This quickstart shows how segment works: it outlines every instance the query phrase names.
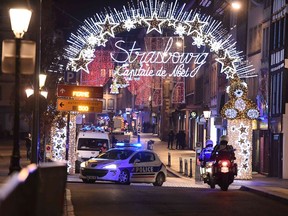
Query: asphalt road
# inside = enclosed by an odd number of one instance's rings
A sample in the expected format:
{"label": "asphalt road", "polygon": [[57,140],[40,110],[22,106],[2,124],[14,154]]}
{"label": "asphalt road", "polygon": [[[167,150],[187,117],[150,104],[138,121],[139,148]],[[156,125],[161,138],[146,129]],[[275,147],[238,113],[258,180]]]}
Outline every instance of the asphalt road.
{"label": "asphalt road", "polygon": [[263,216],[267,215],[280,216],[286,215],[288,211],[288,206],[279,202],[251,193],[232,188],[225,192],[218,189],[183,187],[180,185],[173,187],[156,187],[146,184],[135,184],[128,186],[111,183],[97,182],[94,184],[72,183],[68,183],[67,187],[71,193],[75,216],[90,216],[95,215],[108,216],[112,215],[139,216],[164,215],[162,216],[177,215],[202,215],[220,215],[247,216],[251,215],[256,216],[260,215]]}

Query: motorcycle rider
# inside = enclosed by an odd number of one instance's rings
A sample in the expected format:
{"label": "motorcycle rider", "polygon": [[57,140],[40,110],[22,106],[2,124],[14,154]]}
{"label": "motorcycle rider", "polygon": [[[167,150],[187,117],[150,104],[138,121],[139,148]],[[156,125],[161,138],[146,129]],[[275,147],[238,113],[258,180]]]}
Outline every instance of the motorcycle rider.
{"label": "motorcycle rider", "polygon": [[210,161],[210,159],[213,149],[213,141],[211,140],[206,140],[205,146],[200,153],[199,157],[200,165],[200,172],[201,176],[204,180],[205,183],[207,177],[206,168],[206,162]]}
{"label": "motorcycle rider", "polygon": [[206,140],[205,146],[207,146],[201,150],[203,151],[200,152],[199,160],[201,163],[201,167],[204,167],[207,161],[209,161],[213,150],[214,149],[213,146],[213,141],[211,140]]}
{"label": "motorcycle rider", "polygon": [[232,145],[228,145],[228,142],[229,140],[227,135],[223,135],[220,137],[220,141],[219,144],[215,146],[212,152],[211,156],[211,160],[215,160],[217,156],[218,157],[223,157],[227,156],[230,158],[228,159],[234,160],[235,158],[234,147],[233,149]]}

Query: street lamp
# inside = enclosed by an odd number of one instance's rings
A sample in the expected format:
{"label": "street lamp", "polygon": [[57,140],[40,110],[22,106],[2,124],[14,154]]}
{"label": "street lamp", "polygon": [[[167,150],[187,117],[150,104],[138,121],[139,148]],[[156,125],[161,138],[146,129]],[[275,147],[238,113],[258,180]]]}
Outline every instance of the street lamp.
{"label": "street lamp", "polygon": [[203,109],[203,115],[206,122],[205,121],[205,126],[206,140],[210,139],[209,138],[208,133],[208,128],[209,120],[211,116],[211,111],[208,106],[205,106]]}
{"label": "street lamp", "polygon": [[13,150],[11,158],[9,170],[9,174],[15,171],[21,171],[20,160],[20,155],[19,132],[19,120],[20,115],[19,111],[20,103],[20,72],[21,64],[20,60],[21,42],[25,32],[27,32],[31,17],[32,13],[30,10],[22,8],[14,8],[9,10],[12,31],[14,32],[15,38],[15,91],[14,114],[14,123],[13,134],[14,138],[13,143]]}
{"label": "street lamp", "polygon": [[[41,95],[47,99],[48,95],[48,91],[47,91],[43,88],[45,85],[47,75],[45,74],[39,74],[39,90]],[[32,95],[34,94],[34,89],[32,88],[28,88],[25,90],[26,94],[27,98],[28,98]]]}
{"label": "street lamp", "polygon": [[235,0],[233,0],[231,3],[231,5],[232,9],[239,10],[242,6],[240,2],[241,1]]}
{"label": "street lamp", "polygon": [[34,89],[32,88],[28,88],[25,90],[27,98],[28,98],[28,104],[33,104],[33,109],[32,107],[33,113],[33,119],[32,140],[31,159],[31,163],[38,163],[38,150],[39,144],[38,146],[39,134],[39,112],[43,113],[47,108],[47,103],[48,91],[44,88],[47,75],[42,73],[34,76],[37,77],[37,84],[36,86],[34,81]]}

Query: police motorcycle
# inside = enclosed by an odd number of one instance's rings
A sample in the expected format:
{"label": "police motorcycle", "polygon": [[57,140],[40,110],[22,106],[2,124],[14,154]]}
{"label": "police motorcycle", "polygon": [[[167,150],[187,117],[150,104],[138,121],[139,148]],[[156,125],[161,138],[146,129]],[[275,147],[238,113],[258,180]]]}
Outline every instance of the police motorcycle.
{"label": "police motorcycle", "polygon": [[237,176],[237,164],[233,161],[236,159],[234,155],[234,152],[216,152],[215,160],[206,162],[206,168],[205,166],[206,172],[203,176],[204,182],[206,181],[206,182],[211,188],[215,188],[216,183],[222,189],[220,190],[227,191],[229,186],[229,185],[233,183],[235,176]]}
{"label": "police motorcycle", "polygon": [[[222,148],[221,150],[216,148],[213,152],[209,151],[203,151],[203,156],[199,155],[201,156],[199,158],[201,162],[200,173],[202,179],[203,179],[204,183],[207,183],[211,188],[215,188],[216,184],[220,186],[221,190],[226,191],[227,191],[230,184],[234,182],[234,178],[237,174],[237,164],[233,161],[236,159],[235,156],[234,152],[235,150],[232,146],[228,145],[224,150]],[[226,136],[223,136],[223,140],[225,138],[226,140]]]}

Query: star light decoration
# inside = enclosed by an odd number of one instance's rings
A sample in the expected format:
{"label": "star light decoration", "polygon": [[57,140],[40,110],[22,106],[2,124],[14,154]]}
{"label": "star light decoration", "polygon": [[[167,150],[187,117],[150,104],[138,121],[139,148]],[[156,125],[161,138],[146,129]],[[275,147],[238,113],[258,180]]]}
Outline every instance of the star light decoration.
{"label": "star light decoration", "polygon": [[52,156],[53,160],[60,161],[61,161],[65,160],[66,152],[66,127],[60,129],[54,125],[54,127],[51,127],[52,146]]}
{"label": "star light decoration", "polygon": [[203,34],[203,30],[204,26],[208,24],[207,22],[204,22],[199,19],[199,14],[197,14],[193,17],[192,21],[187,21],[184,23],[188,24],[189,28],[188,33],[187,31],[187,35],[191,35],[194,36],[201,35]]}
{"label": "star light decoration", "polygon": [[78,71],[82,70],[88,73],[89,73],[88,64],[92,62],[94,60],[93,58],[89,58],[85,57],[85,52],[87,52],[87,50],[82,50],[79,55],[78,57],[74,58],[70,58],[70,62],[69,67],[70,70],[78,72]]}
{"label": "star light decoration", "polygon": [[238,170],[237,177],[235,178],[239,179],[248,180],[252,178],[252,147],[251,143],[252,137],[252,129],[251,131],[252,124],[250,120],[241,120],[237,119],[232,121],[228,119],[228,125],[227,125],[229,137],[229,143],[232,144],[233,148],[236,149],[235,153],[236,157],[236,161],[235,161],[238,165]]}
{"label": "star light decoration", "polygon": [[[76,145],[76,125],[76,119],[77,113],[75,112],[70,112],[70,116],[69,133],[69,150],[67,166],[67,172],[70,174],[74,174],[75,172],[75,162],[77,158],[76,157],[75,150],[77,146]],[[66,149],[65,150],[66,152]]]}
{"label": "star light decoration", "polygon": [[145,24],[149,25],[148,26],[146,34],[147,34],[153,31],[154,30],[161,34],[162,34],[162,30],[161,26],[166,22],[166,19],[159,19],[156,12],[154,13],[153,13],[152,17],[147,19],[145,19],[143,20]]}
{"label": "star light decoration", "polygon": [[119,25],[119,23],[111,22],[111,19],[109,15],[106,15],[104,22],[100,23],[96,23],[96,27],[97,25],[101,30],[101,34],[105,36],[108,35],[112,37],[115,37],[114,29]]}
{"label": "star light decoration", "polygon": [[71,61],[66,65],[76,71],[82,70],[89,73],[88,65],[92,60],[86,56],[81,56],[82,50],[91,49],[96,49],[101,46],[105,46],[110,38],[115,38],[115,34],[137,28],[147,28],[146,35],[152,32],[162,34],[164,28],[172,30],[173,34],[181,36],[185,35],[193,39],[192,45],[199,47],[207,45],[210,51],[218,56],[217,61],[222,65],[220,73],[225,73],[227,79],[232,79],[236,75],[241,78],[250,78],[258,75],[251,64],[243,59],[236,50],[236,44],[227,32],[220,21],[215,20],[210,16],[202,15],[192,10],[185,12],[185,3],[181,6],[177,0],[169,3],[159,0],[149,0],[145,1],[139,1],[136,6],[133,4],[129,4],[128,7],[123,7],[122,11],[111,9],[105,11],[105,13],[97,13],[91,18],[87,18],[82,26],[79,27],[76,34],[71,34],[68,43],[70,44],[66,50],[66,57]]}
{"label": "star light decoration", "polygon": [[227,52],[226,51],[223,58],[216,58],[216,62],[217,60],[222,66],[221,73],[225,72],[224,73],[226,74],[227,78],[234,78],[234,76],[236,73],[236,68],[235,63],[240,60],[238,60],[238,57],[231,57],[229,53]]}

